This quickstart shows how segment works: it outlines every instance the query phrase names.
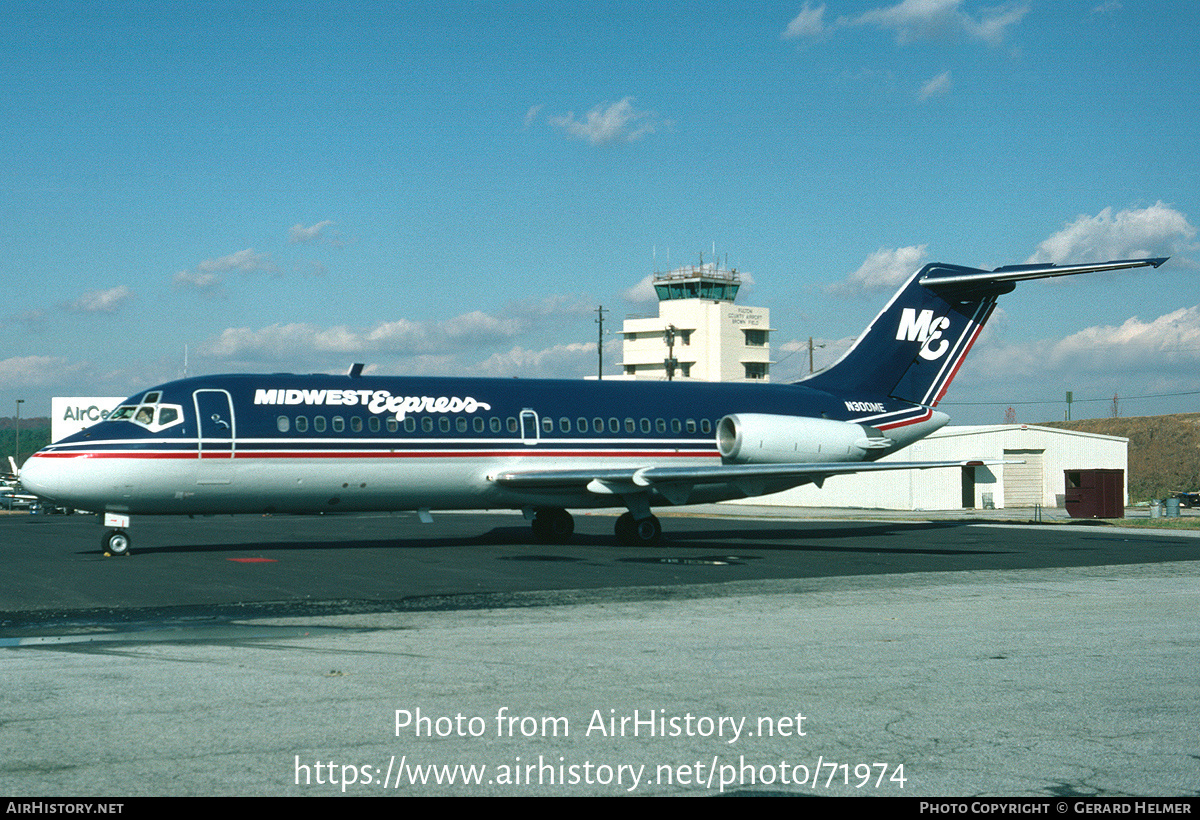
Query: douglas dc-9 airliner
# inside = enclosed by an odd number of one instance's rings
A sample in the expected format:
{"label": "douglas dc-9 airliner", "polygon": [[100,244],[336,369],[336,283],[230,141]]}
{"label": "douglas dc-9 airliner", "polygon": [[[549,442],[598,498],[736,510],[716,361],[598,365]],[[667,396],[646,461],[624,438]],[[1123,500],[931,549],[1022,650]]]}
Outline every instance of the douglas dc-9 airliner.
{"label": "douglas dc-9 airliner", "polygon": [[1019,265],[986,270],[929,263],[912,276],[834,366],[794,384],[542,380],[363,376],[357,364],[345,375],[246,374],[194,377],[157,386],[128,398],[108,419],[41,449],[24,464],[19,479],[26,490],[63,505],[99,512],[106,529],[101,544],[109,555],[130,551],[129,520],[134,515],[418,511],[424,521],[434,509],[522,509],[531,520],[536,539],[564,543],[575,529],[569,508],[625,508],[616,523],[616,538],[625,545],[654,544],[662,534],[651,508],[758,496],[843,474],[867,471],[982,465],[981,461],[877,462],[942,427],[950,419],[936,408],[995,305],[1018,281],[1163,264],[1165,257],[1078,265]]}

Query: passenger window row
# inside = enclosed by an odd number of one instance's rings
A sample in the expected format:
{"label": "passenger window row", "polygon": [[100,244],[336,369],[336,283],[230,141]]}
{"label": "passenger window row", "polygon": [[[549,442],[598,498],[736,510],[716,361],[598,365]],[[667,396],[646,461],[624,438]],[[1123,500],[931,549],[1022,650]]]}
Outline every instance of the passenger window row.
{"label": "passenger window row", "polygon": [[[375,415],[365,418],[358,416],[329,418],[319,415],[311,417],[302,415],[294,417],[280,415],[276,417],[278,432],[353,433],[381,433],[385,427],[388,433],[395,434],[403,427],[404,432],[445,433],[506,433],[515,434],[521,432],[521,421],[516,417],[503,418],[495,416],[456,417],[438,416],[407,417],[401,422],[394,417],[383,419]],[[586,417],[571,418],[559,417],[556,427],[554,418],[542,417],[541,422],[543,434],[624,434],[679,434],[712,433],[714,423],[709,419],[649,419]]]}

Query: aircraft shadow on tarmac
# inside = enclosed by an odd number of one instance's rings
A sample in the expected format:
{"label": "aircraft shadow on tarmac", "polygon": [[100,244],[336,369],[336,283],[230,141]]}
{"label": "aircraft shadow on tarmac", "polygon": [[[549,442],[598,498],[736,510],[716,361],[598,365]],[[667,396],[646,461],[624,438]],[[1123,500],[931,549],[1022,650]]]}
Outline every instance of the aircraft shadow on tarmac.
{"label": "aircraft shadow on tarmac", "polygon": [[[494,547],[525,547],[540,550],[535,554],[503,557],[509,560],[577,562],[591,557],[546,553],[554,549],[566,551],[579,547],[621,550],[622,554],[631,548],[648,554],[664,551],[669,555],[680,549],[746,548],[785,552],[839,552],[857,554],[883,553],[917,555],[970,555],[1005,554],[1010,551],[974,548],[886,547],[888,537],[908,535],[918,532],[953,529],[967,526],[956,522],[897,522],[847,523],[841,526],[775,527],[757,522],[752,529],[740,529],[733,523],[726,527],[670,531],[654,546],[634,548],[616,546],[612,534],[576,532],[568,544],[548,545],[534,542],[527,526],[498,527],[470,536],[408,536],[343,540],[327,536],[315,536],[310,540],[295,540],[164,544],[139,546],[134,551],[135,555],[241,552],[281,553],[320,550],[417,550]],[[81,555],[94,554],[97,550],[80,550]],[[841,543],[851,539],[862,543],[852,545]]]}
{"label": "aircraft shadow on tarmac", "polygon": [[[963,549],[920,547],[885,547],[887,537],[911,534],[922,531],[935,531],[960,528],[967,525],[954,522],[879,522],[867,524],[852,523],[838,527],[817,526],[755,529],[747,532],[730,529],[716,529],[673,532],[663,540],[668,545],[676,547],[701,546],[709,547],[715,542],[759,549],[801,552],[891,553],[900,554],[948,555],[973,554],[1005,554],[1007,550]],[[827,543],[848,540],[866,540],[867,543],[852,546]]]}
{"label": "aircraft shadow on tarmac", "polygon": [[[331,550],[389,550],[457,548],[512,544],[528,544],[529,538],[502,539],[484,536],[470,537],[401,538],[340,540],[335,538],[316,537],[310,540],[249,541],[241,542],[183,544],[179,543],[148,546],[139,543],[131,552],[135,557],[159,554],[190,554],[233,552],[243,553],[248,552],[280,553]],[[79,550],[80,555],[95,554],[100,551],[96,549]]]}

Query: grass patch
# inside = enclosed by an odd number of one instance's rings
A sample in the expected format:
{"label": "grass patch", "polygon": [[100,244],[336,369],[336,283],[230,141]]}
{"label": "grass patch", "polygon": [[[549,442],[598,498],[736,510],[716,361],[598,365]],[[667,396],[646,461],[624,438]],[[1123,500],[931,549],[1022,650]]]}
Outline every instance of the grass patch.
{"label": "grass patch", "polygon": [[1148,518],[1098,519],[1073,519],[1067,522],[1074,525],[1087,524],[1171,530],[1200,530],[1200,518],[1194,517],[1180,517],[1178,518],[1160,518],[1156,519]]}
{"label": "grass patch", "polygon": [[1200,413],[1183,413],[1175,415],[1078,420],[1069,422],[1047,422],[1044,426],[1128,438],[1128,491],[1130,501],[1168,498],[1178,492],[1200,490]]}

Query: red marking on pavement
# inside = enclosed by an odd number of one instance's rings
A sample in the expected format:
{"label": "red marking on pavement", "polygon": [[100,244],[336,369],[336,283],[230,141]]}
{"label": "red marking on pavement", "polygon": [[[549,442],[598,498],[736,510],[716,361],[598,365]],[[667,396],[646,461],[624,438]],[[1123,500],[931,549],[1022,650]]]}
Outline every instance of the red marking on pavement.
{"label": "red marking on pavement", "polygon": [[277,559],[272,559],[257,557],[250,558],[230,558],[226,560],[243,563],[277,562]]}

